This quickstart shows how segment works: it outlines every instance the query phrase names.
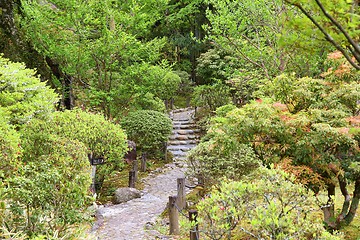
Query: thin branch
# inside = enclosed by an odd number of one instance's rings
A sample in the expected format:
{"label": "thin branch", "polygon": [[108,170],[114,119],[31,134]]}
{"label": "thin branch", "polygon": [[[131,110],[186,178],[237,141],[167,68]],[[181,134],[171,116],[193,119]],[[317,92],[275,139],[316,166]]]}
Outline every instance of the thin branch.
{"label": "thin branch", "polygon": [[320,8],[321,10],[328,19],[341,31],[346,38],[348,42],[352,45],[354,49],[358,54],[354,54],[355,57],[358,62],[360,62],[360,58],[358,55],[360,52],[360,48],[358,44],[354,42],[354,41],[345,30],[341,24],[334,19],[325,9],[324,7],[319,0],[315,0],[317,4]]}
{"label": "thin branch", "polygon": [[324,35],[327,40],[336,47],[336,49],[340,51],[351,65],[357,70],[360,70],[360,65],[356,64],[351,58],[344,48],[343,48],[336,42],[335,41],[317,21],[316,23],[316,21],[300,4],[291,2],[288,0],[284,0],[288,3],[300,9],[302,13],[306,15],[313,23]]}
{"label": "thin branch", "polygon": [[224,35],[223,35],[227,40],[228,38],[229,43],[234,46],[237,51],[247,60],[254,65],[262,69],[263,69],[264,72],[266,77],[269,79],[270,79],[270,77],[266,68],[260,64],[251,59],[242,52],[238,47],[228,36]]}

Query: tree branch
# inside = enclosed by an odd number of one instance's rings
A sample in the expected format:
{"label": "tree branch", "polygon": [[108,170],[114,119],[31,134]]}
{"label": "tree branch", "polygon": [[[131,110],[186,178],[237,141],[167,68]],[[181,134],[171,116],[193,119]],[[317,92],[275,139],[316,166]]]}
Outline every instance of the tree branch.
{"label": "tree branch", "polygon": [[325,9],[321,2],[319,0],[315,0],[317,4],[320,8],[321,10],[328,19],[341,31],[349,43],[352,45],[354,49],[357,54],[353,54],[357,61],[360,63],[360,58],[358,54],[360,53],[360,48],[358,44],[354,42],[354,41],[340,23],[335,20]]}
{"label": "tree branch", "polygon": [[343,48],[336,42],[335,41],[330,34],[326,32],[326,31],[310,14],[310,13],[305,10],[300,4],[291,2],[292,1],[286,0],[285,0],[288,4],[292,5],[300,9],[303,14],[307,16],[307,17],[324,35],[326,39],[327,40],[338,50],[342,53],[347,60],[356,70],[360,70],[360,65],[356,64],[351,58],[344,48]]}

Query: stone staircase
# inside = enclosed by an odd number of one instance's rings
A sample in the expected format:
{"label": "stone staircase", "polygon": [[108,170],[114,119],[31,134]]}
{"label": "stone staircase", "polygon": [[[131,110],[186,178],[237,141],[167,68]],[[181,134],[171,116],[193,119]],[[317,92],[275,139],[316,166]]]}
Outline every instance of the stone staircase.
{"label": "stone staircase", "polygon": [[191,108],[184,109],[180,109],[174,110],[169,114],[172,119],[173,123],[173,130],[172,134],[169,139],[168,144],[168,151],[172,153],[175,161],[178,160],[183,160],[186,158],[187,152],[196,146],[199,141],[199,135],[200,131],[197,127],[193,119],[194,115],[194,110]]}

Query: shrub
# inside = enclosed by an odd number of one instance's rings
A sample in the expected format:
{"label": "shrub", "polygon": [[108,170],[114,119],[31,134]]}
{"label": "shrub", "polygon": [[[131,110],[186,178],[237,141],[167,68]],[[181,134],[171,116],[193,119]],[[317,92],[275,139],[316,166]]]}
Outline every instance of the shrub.
{"label": "shrub", "polygon": [[79,223],[87,219],[86,209],[91,200],[90,196],[89,187],[91,182],[90,175],[90,166],[88,160],[86,147],[79,141],[66,139],[44,132],[38,132],[24,131],[22,142],[24,154],[24,158],[21,165],[10,176],[4,180],[5,189],[3,189],[5,201],[4,201],[2,230],[0,230],[0,236],[7,232],[26,233],[30,238],[41,234],[63,236],[70,228],[75,227]]}
{"label": "shrub", "polygon": [[240,180],[245,175],[249,173],[260,165],[260,162],[255,155],[251,148],[244,144],[238,144],[230,138],[224,135],[223,137],[200,143],[197,147],[190,152],[188,158],[189,165],[188,174],[195,176],[199,175],[203,178],[206,185],[210,185],[219,183],[224,175],[229,179],[236,180]]}
{"label": "shrub", "polygon": [[23,63],[13,63],[0,55],[0,105],[8,112],[10,117],[9,121],[13,124],[21,124],[26,123],[35,117],[42,118],[48,116],[54,109],[54,105],[58,100],[57,96],[43,81],[42,83],[38,77],[35,77],[35,70],[27,69]]}
{"label": "shrub", "polygon": [[244,239],[252,238],[261,239],[341,239],[326,232],[321,220],[315,216],[323,213],[317,206],[315,196],[300,184],[295,184],[292,176],[282,171],[274,169],[259,168],[251,177],[238,182],[225,180],[218,188],[214,188],[208,197],[200,201],[197,207],[199,214],[198,220],[201,232],[211,239],[228,239],[232,236]]}
{"label": "shrub", "polygon": [[208,111],[214,111],[219,107],[230,103],[231,101],[230,92],[230,88],[224,84],[219,81],[211,85],[203,85],[195,87],[194,90],[192,102],[194,106],[201,107],[205,108]]}
{"label": "shrub", "polygon": [[172,123],[169,117],[162,113],[156,111],[148,110],[140,110],[133,112],[129,113],[126,117],[121,120],[121,125],[125,130],[127,134],[129,139],[133,140],[137,144],[137,148],[145,152],[154,153],[159,150],[163,148],[165,142],[167,142],[172,130]]}
{"label": "shrub", "polygon": [[54,113],[51,119],[45,122],[40,120],[31,122],[26,128],[27,135],[34,145],[42,144],[40,140],[35,137],[33,138],[30,136],[36,136],[36,132],[42,132],[81,142],[86,146],[88,154],[92,154],[95,157],[105,157],[106,164],[100,166],[97,170],[97,176],[103,180],[106,175],[116,170],[121,170],[124,165],[123,157],[127,149],[126,136],[120,126],[107,121],[102,115],[88,113],[78,109],[73,111],[58,112]]}

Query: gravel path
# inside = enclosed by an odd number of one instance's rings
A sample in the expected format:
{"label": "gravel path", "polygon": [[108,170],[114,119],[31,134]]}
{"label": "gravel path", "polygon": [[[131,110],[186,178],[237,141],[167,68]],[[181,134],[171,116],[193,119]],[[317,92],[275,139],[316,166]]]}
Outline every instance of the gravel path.
{"label": "gravel path", "polygon": [[[167,236],[163,236],[158,232],[154,230],[147,230],[147,228],[151,229],[157,218],[165,209],[170,195],[176,195],[177,189],[177,178],[183,178],[185,169],[178,161],[175,165],[175,163],[168,164],[162,169],[156,170],[155,173],[150,173],[148,177],[144,179],[145,187],[142,193],[142,197],[122,204],[121,204],[98,208],[98,219],[94,227],[94,234],[98,240],[142,240],[165,239],[172,239]],[[188,109],[186,111],[178,112],[173,114],[173,120],[191,118],[193,111]]]}

